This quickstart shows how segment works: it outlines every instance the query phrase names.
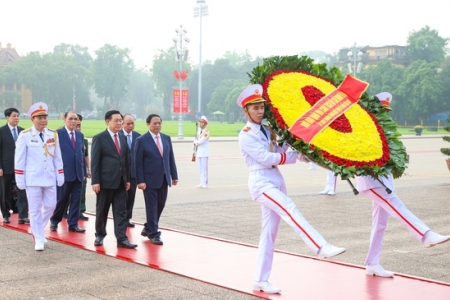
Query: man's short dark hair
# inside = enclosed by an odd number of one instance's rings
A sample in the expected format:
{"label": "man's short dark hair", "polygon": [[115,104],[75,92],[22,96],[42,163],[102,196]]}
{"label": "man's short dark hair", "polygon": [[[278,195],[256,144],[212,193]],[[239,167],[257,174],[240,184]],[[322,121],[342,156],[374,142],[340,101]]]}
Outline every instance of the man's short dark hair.
{"label": "man's short dark hair", "polygon": [[161,119],[161,117],[159,115],[155,114],[151,114],[147,117],[146,122],[148,124],[150,124],[151,120],[155,117],[157,117]]}
{"label": "man's short dark hair", "polygon": [[105,122],[106,120],[110,120],[112,119],[112,115],[117,114],[119,114],[122,118],[123,120],[123,117],[121,113],[119,112],[121,111],[115,110],[109,110],[111,111],[107,111],[105,114]]}
{"label": "man's short dark hair", "polygon": [[9,108],[5,110],[4,113],[5,117],[10,117],[13,112],[15,112],[19,114],[19,110],[15,108]]}
{"label": "man's short dark hair", "polygon": [[77,114],[78,118],[80,122],[84,119],[83,118],[81,114]]}

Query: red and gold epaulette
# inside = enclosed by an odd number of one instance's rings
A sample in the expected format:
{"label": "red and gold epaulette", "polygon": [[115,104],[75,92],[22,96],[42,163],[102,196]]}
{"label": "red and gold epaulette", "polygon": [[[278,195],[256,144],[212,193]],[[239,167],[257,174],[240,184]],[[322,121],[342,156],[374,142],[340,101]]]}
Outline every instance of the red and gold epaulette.
{"label": "red and gold epaulette", "polygon": [[248,132],[251,128],[248,126],[243,129],[241,130],[244,132]]}
{"label": "red and gold epaulette", "polygon": [[26,129],[20,132],[24,133],[27,132],[28,132],[32,129],[31,128],[27,128],[29,129]]}

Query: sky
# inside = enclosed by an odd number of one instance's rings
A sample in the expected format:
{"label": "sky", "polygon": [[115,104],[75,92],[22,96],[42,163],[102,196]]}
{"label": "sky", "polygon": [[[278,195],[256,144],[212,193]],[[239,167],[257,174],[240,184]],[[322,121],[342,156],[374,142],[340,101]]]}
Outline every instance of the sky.
{"label": "sky", "polygon": [[[194,18],[194,8],[197,4],[197,0],[41,0],[4,0],[7,4],[0,7],[0,43],[4,48],[9,42],[21,56],[33,51],[44,53],[53,51],[54,46],[63,43],[88,47],[91,54],[107,43],[130,50],[130,56],[138,68],[150,67],[154,55],[161,49],[166,50],[174,45],[172,38],[176,36],[175,29],[181,26],[187,29],[190,42],[187,46],[189,53],[189,61],[195,65],[200,62],[200,48],[203,62],[212,61],[223,56],[226,51],[236,51],[239,55],[247,51],[253,58],[277,55],[294,55],[302,52],[320,50],[332,54],[354,45],[378,47],[389,45],[406,45],[409,34],[427,25],[436,30],[442,38],[450,38],[449,0],[408,1],[392,0],[307,0],[205,0],[209,14],[202,17],[202,30],[200,31],[200,18]],[[202,37],[200,46],[200,32]]]}

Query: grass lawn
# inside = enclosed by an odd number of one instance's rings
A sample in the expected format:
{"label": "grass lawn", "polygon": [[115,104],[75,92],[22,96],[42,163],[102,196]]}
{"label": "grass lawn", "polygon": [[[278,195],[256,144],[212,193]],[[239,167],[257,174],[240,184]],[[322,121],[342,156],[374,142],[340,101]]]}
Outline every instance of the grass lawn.
{"label": "grass lawn", "polygon": [[[244,127],[245,123],[237,122],[233,124],[229,124],[225,122],[221,123],[218,121],[211,121],[208,128],[213,136],[219,136],[228,137],[237,136],[239,131]],[[106,129],[106,123],[102,120],[86,120],[82,122],[82,131],[86,137],[92,137],[96,134]],[[172,137],[178,137],[178,121],[163,121],[162,132],[171,136]],[[195,122],[189,121],[183,121],[183,135],[186,137],[194,137],[196,128]],[[135,130],[140,133],[145,133],[148,129],[146,123],[142,120],[136,121]],[[57,129],[65,124],[63,120],[49,120],[49,124],[48,127],[52,129]],[[440,135],[449,135],[442,127],[437,131],[428,131],[425,127],[421,135],[437,134]],[[401,127],[398,131],[403,135],[415,135],[413,127]],[[30,120],[21,119],[19,125],[25,128],[33,126]]]}
{"label": "grass lawn", "polygon": [[[221,123],[218,121],[211,121],[208,127],[213,136],[237,136],[239,131],[244,127],[245,123],[239,122],[233,124],[229,124],[225,122]],[[101,120],[86,120],[82,122],[82,131],[85,136],[89,138],[106,129],[105,121]],[[171,136],[172,137],[178,137],[178,121],[163,121],[162,128],[162,132]],[[189,121],[183,121],[183,133],[184,137],[194,137],[196,129],[195,122]],[[141,134],[147,132],[148,128],[146,122],[143,120],[138,120],[135,124],[135,130]],[[53,129],[57,129],[65,125],[63,120],[49,120],[48,128]],[[32,122],[28,119],[27,120],[21,119],[19,125],[20,127],[28,128],[32,126]]]}

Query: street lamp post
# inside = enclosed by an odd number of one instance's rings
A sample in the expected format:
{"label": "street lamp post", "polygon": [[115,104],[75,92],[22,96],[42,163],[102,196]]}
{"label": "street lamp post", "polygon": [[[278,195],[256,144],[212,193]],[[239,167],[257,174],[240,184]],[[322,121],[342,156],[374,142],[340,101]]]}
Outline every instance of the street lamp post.
{"label": "street lamp post", "polygon": [[[353,76],[356,77],[356,73],[360,73],[362,68],[362,62],[361,62],[363,54],[360,50],[356,45],[356,43],[354,43],[354,45],[348,53],[347,55],[349,59],[350,63],[348,63],[348,68],[350,73],[353,73]],[[352,65],[353,63],[353,67],[352,69]]]}
{"label": "street lamp post", "polygon": [[[201,107],[202,87],[202,16],[207,16],[208,14],[208,7],[205,3],[205,0],[197,0],[197,5],[194,9],[194,17],[199,17],[200,23],[200,32],[199,53],[199,65],[198,72],[199,70],[198,89],[198,114],[202,111]],[[199,118],[202,116],[198,115],[197,117]]]}
{"label": "street lamp post", "polygon": [[[189,44],[190,40],[186,35],[187,33],[187,28],[183,28],[183,24],[180,24],[179,28],[176,28],[175,31],[178,34],[172,39],[175,44],[176,61],[179,61],[179,74],[182,74],[182,62],[187,60],[188,53],[187,49],[183,48],[183,41]],[[184,139],[183,135],[182,112],[182,82],[183,80],[180,75],[179,82],[179,120],[178,135],[178,139]]]}

